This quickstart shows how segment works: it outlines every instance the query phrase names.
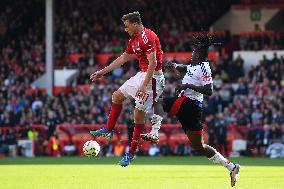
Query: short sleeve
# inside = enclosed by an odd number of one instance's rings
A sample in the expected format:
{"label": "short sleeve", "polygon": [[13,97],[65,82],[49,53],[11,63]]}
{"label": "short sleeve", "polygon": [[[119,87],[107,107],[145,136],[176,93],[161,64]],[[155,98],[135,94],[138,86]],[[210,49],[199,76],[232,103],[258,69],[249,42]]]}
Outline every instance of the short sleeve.
{"label": "short sleeve", "polygon": [[201,65],[201,83],[203,86],[208,84],[212,84],[213,83],[211,71],[209,63],[205,63]]}
{"label": "short sleeve", "polygon": [[135,52],[133,50],[132,46],[132,42],[130,39],[125,50],[125,53],[130,54],[135,54]]}

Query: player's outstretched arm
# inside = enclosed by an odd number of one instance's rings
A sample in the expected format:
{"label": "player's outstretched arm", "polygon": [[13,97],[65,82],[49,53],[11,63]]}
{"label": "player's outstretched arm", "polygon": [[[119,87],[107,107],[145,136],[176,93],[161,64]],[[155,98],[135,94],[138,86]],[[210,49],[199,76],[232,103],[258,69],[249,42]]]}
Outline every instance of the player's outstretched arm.
{"label": "player's outstretched arm", "polygon": [[176,75],[180,77],[184,75],[187,71],[187,66],[182,64],[177,64],[173,62],[167,62],[164,67],[166,69],[173,71]]}
{"label": "player's outstretched arm", "polygon": [[111,64],[100,70],[95,72],[96,73],[91,74],[90,79],[93,82],[100,78],[104,75],[110,72],[116,68],[122,65],[126,62],[127,62],[136,58],[136,56],[131,54],[123,53],[123,54],[114,60]]}

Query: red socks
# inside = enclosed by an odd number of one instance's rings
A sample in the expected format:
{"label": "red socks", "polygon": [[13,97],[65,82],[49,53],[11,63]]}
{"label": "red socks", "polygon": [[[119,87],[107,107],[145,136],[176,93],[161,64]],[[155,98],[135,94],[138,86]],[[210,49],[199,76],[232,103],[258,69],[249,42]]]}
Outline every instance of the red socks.
{"label": "red socks", "polygon": [[111,110],[110,108],[110,113],[107,123],[106,128],[109,130],[113,130],[113,128],[114,128],[118,118],[122,110],[122,104],[118,104],[112,103]]}
{"label": "red socks", "polygon": [[140,134],[142,134],[144,132],[145,128],[145,124],[135,124],[134,133],[133,131],[133,136],[130,148],[130,151],[129,152],[133,155],[134,155],[138,145],[139,145],[140,138]]}
{"label": "red socks", "polygon": [[[110,114],[107,123],[106,128],[109,130],[113,130],[113,128],[114,128],[118,118],[122,110],[122,104],[118,104],[112,103],[111,109],[110,110]],[[139,144],[140,138],[140,134],[142,134],[144,132],[145,128],[145,124],[135,124],[134,133],[133,131],[133,136],[129,152],[130,152],[133,156]]]}

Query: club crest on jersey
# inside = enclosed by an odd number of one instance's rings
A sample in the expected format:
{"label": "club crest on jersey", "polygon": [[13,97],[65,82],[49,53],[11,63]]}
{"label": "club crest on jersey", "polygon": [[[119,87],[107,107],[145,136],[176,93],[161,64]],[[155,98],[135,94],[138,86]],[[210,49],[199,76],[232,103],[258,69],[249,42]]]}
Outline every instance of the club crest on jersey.
{"label": "club crest on jersey", "polygon": [[204,82],[208,82],[212,80],[211,76],[203,76],[202,79]]}
{"label": "club crest on jersey", "polygon": [[134,42],[133,46],[132,44],[132,48],[133,50],[136,54],[140,52],[141,50],[140,45],[139,47],[139,43],[138,41],[136,47]]}
{"label": "club crest on jersey", "polygon": [[193,74],[189,69],[186,74],[188,75],[186,76],[192,77],[193,75]]}

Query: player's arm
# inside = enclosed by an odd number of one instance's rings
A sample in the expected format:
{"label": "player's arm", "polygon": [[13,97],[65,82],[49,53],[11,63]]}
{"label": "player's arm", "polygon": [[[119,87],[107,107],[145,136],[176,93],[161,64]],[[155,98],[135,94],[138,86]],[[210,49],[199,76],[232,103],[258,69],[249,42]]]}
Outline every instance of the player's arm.
{"label": "player's arm", "polygon": [[93,83],[95,81],[104,75],[110,72],[116,68],[131,60],[135,59],[136,57],[135,55],[126,53],[124,52],[123,54],[114,60],[111,64],[100,70],[92,74],[91,73],[90,79]]}
{"label": "player's arm", "polygon": [[178,94],[183,90],[187,89],[187,88],[203,94],[206,95],[211,96],[213,92],[213,87],[212,83],[208,84],[207,84],[203,86],[198,86],[191,84],[181,84],[176,87],[176,94]]}
{"label": "player's arm", "polygon": [[202,75],[201,73],[200,78],[201,86],[197,86],[192,84],[184,84],[180,85],[176,88],[176,92],[178,92],[178,94],[183,90],[187,89],[187,88],[206,95],[211,96],[213,92],[213,81],[211,75],[211,70],[209,64],[207,66],[206,64],[204,68],[202,68]]}
{"label": "player's arm", "polygon": [[142,85],[147,86],[150,81],[150,79],[151,81],[154,73],[154,71],[157,65],[156,52],[157,51],[154,51],[147,55],[147,58],[149,63],[146,76],[144,81]]}
{"label": "player's arm", "polygon": [[179,75],[179,77],[184,75],[185,73],[186,75],[187,70],[187,66],[182,64],[177,64],[173,62],[168,62],[167,64],[166,62],[165,68],[170,70],[174,72],[178,77]]}
{"label": "player's arm", "polygon": [[147,58],[149,63],[146,75],[144,80],[142,84],[139,88],[137,92],[138,93],[145,93],[146,89],[146,88],[148,84],[152,79],[154,72],[155,69],[157,64],[156,53],[156,51],[154,51],[152,52],[148,54],[147,53]]}

